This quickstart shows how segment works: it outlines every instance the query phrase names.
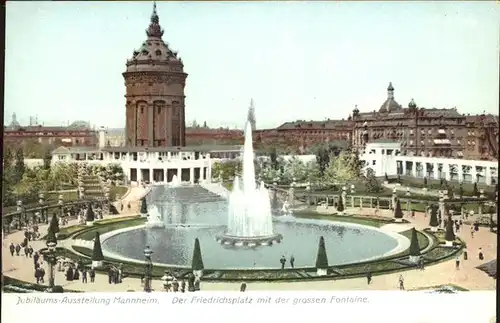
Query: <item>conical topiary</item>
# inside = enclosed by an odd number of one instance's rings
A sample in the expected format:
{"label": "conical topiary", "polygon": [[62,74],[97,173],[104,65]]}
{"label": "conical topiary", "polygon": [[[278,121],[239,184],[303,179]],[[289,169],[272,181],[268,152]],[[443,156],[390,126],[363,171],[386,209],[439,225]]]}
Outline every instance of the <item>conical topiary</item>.
{"label": "conical topiary", "polygon": [[86,221],[89,222],[93,222],[95,220],[95,216],[94,212],[92,208],[92,204],[90,203],[89,203],[87,208],[86,215]]}
{"label": "conical topiary", "polygon": [[397,219],[401,219],[403,218],[403,214],[401,209],[400,200],[398,199],[396,199],[396,204],[394,213],[394,217]]}
{"label": "conical topiary", "polygon": [[203,270],[204,268],[204,266],[201,251],[199,240],[200,239],[196,238],[193,252],[192,263],[192,270],[195,271]]}
{"label": "conical topiary", "polygon": [[57,243],[57,239],[55,233],[49,228],[49,229],[47,233],[46,242],[47,244],[52,243],[58,244]]}
{"label": "conical topiary", "polygon": [[328,267],[328,259],[326,251],[325,243],[324,238],[322,235],[319,240],[319,244],[318,249],[316,263],[316,268],[323,269],[327,269]]}
{"label": "conical topiary", "polygon": [[451,216],[448,216],[448,219],[446,225],[445,240],[449,242],[453,242],[455,240],[455,236],[453,228],[453,222]]}
{"label": "conical topiary", "polygon": [[343,199],[342,195],[339,195],[339,200],[337,204],[337,211],[339,212],[343,212],[344,210]]}
{"label": "conical topiary", "polygon": [[435,205],[434,204],[431,208],[430,223],[428,224],[432,227],[438,227],[439,225],[437,214],[437,209]]}
{"label": "conical topiary", "polygon": [[421,256],[419,243],[418,241],[417,232],[415,228],[412,229],[410,244],[409,251],[409,255],[412,256]]}
{"label": "conical topiary", "polygon": [[104,259],[103,253],[102,251],[99,232],[96,232],[93,249],[92,257],[92,261],[103,261]]}
{"label": "conical topiary", "polygon": [[147,204],[146,199],[147,198],[142,198],[141,200],[141,204],[140,213],[143,214],[147,214],[148,212]]}
{"label": "conical topiary", "polygon": [[59,221],[57,215],[54,213],[49,224],[49,230],[50,230],[55,234],[59,233],[60,231],[59,225]]}

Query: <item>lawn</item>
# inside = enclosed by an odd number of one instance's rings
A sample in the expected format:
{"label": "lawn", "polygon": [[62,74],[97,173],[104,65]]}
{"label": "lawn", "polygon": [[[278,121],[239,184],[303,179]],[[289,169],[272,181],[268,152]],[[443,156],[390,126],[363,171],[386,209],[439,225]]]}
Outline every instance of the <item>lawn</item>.
{"label": "lawn", "polygon": [[74,236],[73,239],[80,239],[90,241],[94,239],[96,232],[99,232],[101,235],[105,233],[125,228],[144,224],[146,222],[146,218],[130,217],[125,218],[109,219],[107,223],[105,219],[101,222],[95,222],[93,226],[86,230]]}

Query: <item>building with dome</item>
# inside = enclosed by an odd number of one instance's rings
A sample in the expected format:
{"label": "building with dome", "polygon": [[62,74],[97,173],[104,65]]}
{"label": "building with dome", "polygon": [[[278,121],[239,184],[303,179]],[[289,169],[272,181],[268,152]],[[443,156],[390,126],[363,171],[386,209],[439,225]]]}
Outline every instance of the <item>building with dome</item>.
{"label": "building with dome", "polygon": [[185,134],[185,96],[184,91],[187,75],[184,71],[184,66],[181,58],[169,46],[162,38],[164,32],[161,27],[155,4],[146,33],[147,38],[142,44],[140,48],[134,51],[131,59],[126,61],[126,70],[123,74],[126,88],[126,117],[125,144],[129,147],[181,147],[186,145]]}

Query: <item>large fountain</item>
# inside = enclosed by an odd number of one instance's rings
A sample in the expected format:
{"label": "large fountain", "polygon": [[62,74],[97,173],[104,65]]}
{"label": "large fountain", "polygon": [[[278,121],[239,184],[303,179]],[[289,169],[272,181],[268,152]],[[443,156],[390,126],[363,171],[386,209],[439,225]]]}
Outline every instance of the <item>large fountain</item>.
{"label": "large fountain", "polygon": [[265,187],[263,182],[258,186],[255,180],[254,155],[252,141],[252,132],[251,123],[247,121],[245,127],[245,135],[243,155],[243,171],[242,182],[239,177],[235,177],[232,191],[229,196],[227,232],[216,237],[217,241],[225,245],[244,246],[251,247],[261,245],[270,245],[281,242],[282,238],[281,234],[273,232],[273,226],[269,193]]}

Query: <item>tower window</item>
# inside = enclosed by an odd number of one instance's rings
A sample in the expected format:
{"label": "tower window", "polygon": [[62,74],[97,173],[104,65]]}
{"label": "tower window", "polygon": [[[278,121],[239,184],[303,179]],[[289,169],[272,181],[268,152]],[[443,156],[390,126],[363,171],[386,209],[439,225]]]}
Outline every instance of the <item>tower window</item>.
{"label": "tower window", "polygon": [[157,107],[159,108],[157,110],[159,115],[161,112],[161,107]]}
{"label": "tower window", "polygon": [[161,55],[161,51],[160,50],[156,50],[155,53],[158,57],[159,56]]}
{"label": "tower window", "polygon": [[144,108],[142,107],[141,106],[140,111],[141,114],[144,113]]}

